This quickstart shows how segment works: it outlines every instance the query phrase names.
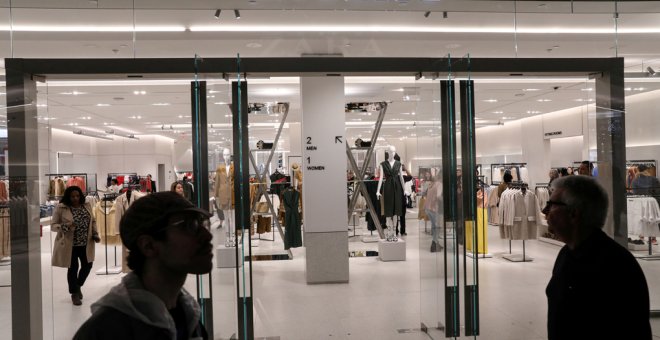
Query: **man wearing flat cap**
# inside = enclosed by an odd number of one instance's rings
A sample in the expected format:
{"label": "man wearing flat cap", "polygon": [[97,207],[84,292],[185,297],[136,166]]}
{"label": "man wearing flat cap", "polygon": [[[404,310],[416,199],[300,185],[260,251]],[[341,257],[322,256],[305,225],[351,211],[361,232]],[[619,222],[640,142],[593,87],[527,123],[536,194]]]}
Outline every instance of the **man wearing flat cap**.
{"label": "man wearing flat cap", "polygon": [[79,329],[73,339],[207,339],[208,335],[200,322],[201,310],[194,297],[182,288],[188,274],[208,274],[212,267],[212,235],[209,230],[209,213],[192,205],[188,200],[173,192],[159,192],[144,197],[132,204],[120,221],[120,232],[123,244],[129,249],[128,265],[132,270],[107,294],[91,306],[92,315]]}

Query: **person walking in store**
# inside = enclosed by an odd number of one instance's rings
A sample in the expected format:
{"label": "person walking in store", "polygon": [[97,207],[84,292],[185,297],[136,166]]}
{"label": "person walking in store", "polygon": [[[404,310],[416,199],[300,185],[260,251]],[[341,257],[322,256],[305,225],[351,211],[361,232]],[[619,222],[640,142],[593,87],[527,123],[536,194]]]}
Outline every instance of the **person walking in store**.
{"label": "person walking in store", "polygon": [[70,186],[64,192],[63,196],[52,214],[51,231],[57,232],[53,247],[52,260],[52,266],[68,268],[67,275],[68,290],[71,295],[72,303],[77,306],[82,304],[83,295],[81,289],[91,271],[95,254],[95,243],[100,242],[91,205],[85,203],[85,197],[80,187],[76,186]]}
{"label": "person walking in store", "polygon": [[150,185],[150,192],[154,193],[157,192],[156,185],[156,181],[153,180],[151,174],[147,174],[147,180],[149,181]]}
{"label": "person walking in store", "polygon": [[174,192],[180,195],[185,197],[184,194],[184,188],[183,183],[180,182],[180,181],[176,181],[172,183],[170,190],[172,192]]}
{"label": "person walking in store", "polygon": [[[504,191],[509,187],[512,181],[513,177],[509,172],[506,172],[503,176],[503,182],[499,184],[497,188],[498,202],[499,202],[499,199]],[[499,203],[498,204],[499,207]]]}
{"label": "person walking in store", "polygon": [[558,254],[546,292],[548,303],[548,313],[547,326],[549,340],[563,339],[651,339],[649,292],[645,277],[639,264],[630,252],[607,235],[602,229],[607,217],[608,198],[604,189],[594,178],[586,176],[570,176],[557,179],[553,183],[554,190],[543,211],[548,221],[549,231],[555,234],[559,240],[566,244]]}
{"label": "person walking in store", "polygon": [[212,235],[209,230],[211,214],[197,207],[180,195],[173,192],[159,192],[144,197],[132,204],[121,219],[120,232],[123,244],[129,249],[128,265],[132,270],[107,294],[91,306],[92,315],[79,329],[73,339],[207,339],[208,335],[201,321],[201,310],[195,298],[182,288],[189,274],[206,274],[211,271],[213,254]]}
{"label": "person walking in store", "polygon": [[558,178],[559,178],[559,171],[556,169],[551,169],[549,172],[549,177],[548,188],[552,188],[552,182]]}
{"label": "person walking in store", "polygon": [[115,178],[111,179],[111,184],[107,189],[109,193],[119,193],[121,189],[121,187],[118,183],[117,179],[113,179]]}
{"label": "person walking in store", "polygon": [[593,167],[592,163],[586,160],[581,162],[579,167],[578,170],[578,174],[580,175],[591,176]]}

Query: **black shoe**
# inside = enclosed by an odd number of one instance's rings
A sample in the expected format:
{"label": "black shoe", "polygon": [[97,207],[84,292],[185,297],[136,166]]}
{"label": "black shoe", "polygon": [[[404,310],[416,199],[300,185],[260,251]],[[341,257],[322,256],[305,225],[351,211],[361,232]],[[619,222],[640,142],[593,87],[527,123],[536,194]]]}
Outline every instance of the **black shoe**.
{"label": "black shoe", "polygon": [[433,253],[437,251],[437,249],[435,248],[437,248],[435,240],[434,242],[433,240],[430,248],[430,252]]}
{"label": "black shoe", "polygon": [[79,306],[82,305],[82,302],[80,297],[78,293],[73,293],[75,294],[71,294],[71,297],[73,305]]}
{"label": "black shoe", "polygon": [[400,234],[403,236],[407,236],[407,233],[404,232]]}

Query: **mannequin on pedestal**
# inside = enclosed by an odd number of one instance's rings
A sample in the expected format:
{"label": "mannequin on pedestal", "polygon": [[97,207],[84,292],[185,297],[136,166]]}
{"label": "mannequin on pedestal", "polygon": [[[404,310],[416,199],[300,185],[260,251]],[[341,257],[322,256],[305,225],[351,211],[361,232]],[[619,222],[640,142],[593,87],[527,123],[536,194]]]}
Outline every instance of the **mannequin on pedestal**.
{"label": "mannequin on pedestal", "polygon": [[[386,160],[380,163],[380,176],[376,195],[381,204],[382,209],[381,212],[391,222],[387,224],[386,237],[387,241],[397,241],[398,237],[395,233],[395,220],[394,216],[403,216],[405,207],[401,198],[403,195],[403,185],[404,181],[401,169],[401,162],[395,159],[396,149],[394,146],[389,146],[389,153],[386,152]],[[381,194],[381,188],[383,188],[383,192]]]}
{"label": "mannequin on pedestal", "polygon": [[234,201],[233,192],[234,194],[233,164],[231,161],[230,149],[225,148],[223,151],[224,164],[219,165],[216,171],[216,177],[215,196],[217,207],[222,210],[227,226],[225,246],[230,247],[236,246],[235,237],[234,210]]}

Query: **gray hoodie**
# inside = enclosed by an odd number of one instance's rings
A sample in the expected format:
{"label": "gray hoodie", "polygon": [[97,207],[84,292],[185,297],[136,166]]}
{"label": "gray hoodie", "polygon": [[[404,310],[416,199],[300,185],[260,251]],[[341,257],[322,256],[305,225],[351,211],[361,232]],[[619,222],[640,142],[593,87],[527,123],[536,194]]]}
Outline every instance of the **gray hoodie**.
{"label": "gray hoodie", "polygon": [[[109,293],[91,305],[92,316],[83,324],[74,337],[74,339],[168,339],[176,340],[176,330],[175,323],[163,301],[158,297],[145,289],[137,275],[132,272],[125,276],[120,284],[112,288]],[[188,338],[193,339],[206,339],[206,334],[199,322],[201,313],[199,305],[189,293],[182,289],[177,302],[183,309],[187,320]]]}

